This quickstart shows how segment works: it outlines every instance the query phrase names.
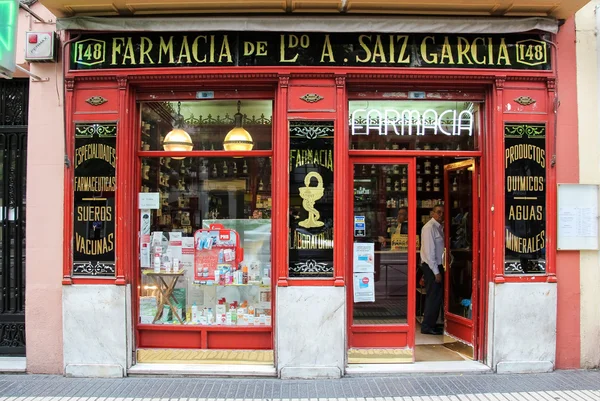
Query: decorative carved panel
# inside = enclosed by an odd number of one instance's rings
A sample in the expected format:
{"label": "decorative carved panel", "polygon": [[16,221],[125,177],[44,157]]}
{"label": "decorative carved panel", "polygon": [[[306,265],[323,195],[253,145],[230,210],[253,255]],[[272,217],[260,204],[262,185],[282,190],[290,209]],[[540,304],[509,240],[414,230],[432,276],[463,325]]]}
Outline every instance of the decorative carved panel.
{"label": "decorative carved panel", "polygon": [[308,103],[315,103],[320,101],[324,99],[325,98],[316,93],[308,93],[303,96],[300,97],[300,100],[301,99]]}
{"label": "decorative carved panel", "polygon": [[532,104],[536,103],[536,100],[529,96],[521,96],[513,100],[515,101],[515,102],[523,106],[528,106]]}
{"label": "decorative carved panel", "polygon": [[92,96],[86,100],[87,103],[93,106],[99,106],[109,101],[105,98],[101,96]]}

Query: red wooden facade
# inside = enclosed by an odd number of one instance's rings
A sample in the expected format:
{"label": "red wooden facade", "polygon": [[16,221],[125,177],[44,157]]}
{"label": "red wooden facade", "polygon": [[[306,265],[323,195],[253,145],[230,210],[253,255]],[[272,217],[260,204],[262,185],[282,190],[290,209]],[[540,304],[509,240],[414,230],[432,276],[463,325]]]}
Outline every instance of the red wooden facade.
{"label": "red wooden facade", "polygon": [[[350,150],[348,122],[348,102],[357,91],[375,99],[384,91],[420,91],[457,93],[484,101],[483,137],[476,151],[452,151],[452,156],[476,158],[480,169],[479,232],[480,264],[475,332],[477,360],[485,356],[488,282],[556,282],[556,221],[552,218],[547,218],[547,273],[534,276],[508,276],[504,274],[504,188],[497,183],[504,181],[504,123],[509,122],[538,122],[547,124],[546,150],[553,155],[555,147],[555,71],[418,69],[404,68],[312,67],[191,67],[186,68],[146,68],[123,70],[69,71],[66,76],[66,143],[68,156],[72,161],[74,149],[74,124],[81,122],[117,122],[119,134],[117,138],[116,275],[114,279],[72,277],[73,171],[65,168],[64,272],[62,284],[131,284],[133,289],[134,322],[137,322],[137,286],[139,275],[137,243],[138,223],[137,195],[140,185],[140,156],[177,156],[176,152],[139,151],[140,127],[138,102],[152,96],[153,100],[195,99],[195,91],[205,87],[215,91],[215,98],[266,98],[274,100],[273,145],[270,151],[231,152],[221,151],[192,151],[187,155],[201,157],[260,156],[273,158],[272,185],[273,202],[272,219],[272,244],[273,286],[347,286],[348,306],[351,301],[352,221],[352,180],[353,163],[408,163],[410,174],[414,174],[415,156],[445,156],[445,151]],[[335,145],[334,275],[331,279],[294,279],[288,277],[288,164],[289,158],[288,121],[302,119],[335,121]],[[229,348],[234,344],[242,344],[249,349],[273,349],[276,318],[272,327],[217,327],[136,325],[137,347]],[[414,323],[394,331],[373,327],[348,327],[348,346],[369,346],[374,338],[381,346],[414,347]],[[551,163],[547,169],[547,215],[551,217],[556,209],[556,172]],[[317,93],[325,99],[321,102],[307,103],[299,98],[306,93]],[[536,100],[535,106],[523,106],[514,100],[525,95]],[[93,96],[103,96],[108,102],[93,107],[85,101]],[[414,321],[414,298],[409,303],[409,321]],[[273,290],[274,312],[281,313]],[[409,192],[415,194],[415,181],[411,180]],[[414,287],[414,277],[409,275],[409,283]],[[352,320],[349,306],[348,323]]]}

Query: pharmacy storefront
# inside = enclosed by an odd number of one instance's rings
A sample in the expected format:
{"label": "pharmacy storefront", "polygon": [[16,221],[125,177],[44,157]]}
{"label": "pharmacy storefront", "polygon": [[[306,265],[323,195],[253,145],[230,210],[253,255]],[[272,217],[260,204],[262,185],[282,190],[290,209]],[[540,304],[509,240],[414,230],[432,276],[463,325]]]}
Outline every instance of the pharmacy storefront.
{"label": "pharmacy storefront", "polygon": [[[538,297],[543,318],[556,321],[554,224],[545,218],[555,210],[554,175],[545,152],[553,146],[555,73],[552,47],[542,38],[556,32],[554,21],[501,34],[460,32],[450,23],[439,32],[351,32],[277,31],[122,31],[107,19],[71,36],[66,82],[67,153],[71,163],[65,171],[65,254],[63,300],[65,339],[82,324],[107,335],[102,346],[65,340],[65,370],[93,374],[101,364],[109,376],[148,372],[181,373],[182,366],[215,374],[241,373],[284,377],[340,377],[358,366],[404,365],[428,361],[454,361],[494,369],[497,362],[525,358],[546,363],[547,350],[532,351],[521,337],[517,346],[506,333],[524,297]],[[437,321],[439,332],[421,334],[425,303],[430,302],[421,267],[422,230],[436,209],[444,214],[440,220],[443,243],[443,303]],[[555,336],[541,330],[537,339]]]}

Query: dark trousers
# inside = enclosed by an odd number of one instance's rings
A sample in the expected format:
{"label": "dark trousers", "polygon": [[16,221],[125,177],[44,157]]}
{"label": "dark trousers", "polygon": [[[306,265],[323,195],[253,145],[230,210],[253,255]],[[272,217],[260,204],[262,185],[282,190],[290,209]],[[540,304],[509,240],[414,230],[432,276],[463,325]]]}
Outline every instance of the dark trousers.
{"label": "dark trousers", "polygon": [[422,330],[435,329],[437,320],[442,305],[444,292],[443,273],[443,266],[439,265],[439,270],[442,277],[442,281],[438,283],[435,280],[435,276],[433,272],[427,264],[423,263],[421,266],[425,283],[426,295],[423,321],[421,326]]}

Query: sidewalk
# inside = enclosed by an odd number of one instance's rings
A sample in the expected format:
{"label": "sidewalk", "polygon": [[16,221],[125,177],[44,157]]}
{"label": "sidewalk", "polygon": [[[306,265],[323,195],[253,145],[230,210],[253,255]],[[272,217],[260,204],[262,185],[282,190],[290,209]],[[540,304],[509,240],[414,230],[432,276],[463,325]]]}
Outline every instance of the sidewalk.
{"label": "sidewalk", "polygon": [[79,379],[41,375],[0,375],[0,401],[75,401],[79,399],[89,401],[117,401],[139,399],[183,399],[188,401],[203,400],[297,400],[322,399],[329,400],[428,401],[483,400],[488,401],[580,401],[600,401],[600,371],[559,371],[554,373],[518,375],[481,374],[473,375],[399,376],[390,377],[346,378],[335,380],[319,380],[239,379],[143,377],[116,379]]}

